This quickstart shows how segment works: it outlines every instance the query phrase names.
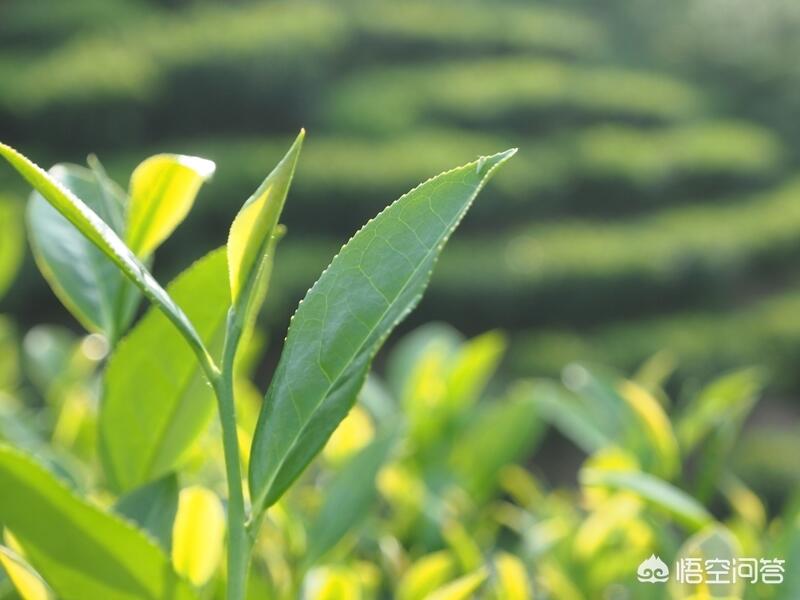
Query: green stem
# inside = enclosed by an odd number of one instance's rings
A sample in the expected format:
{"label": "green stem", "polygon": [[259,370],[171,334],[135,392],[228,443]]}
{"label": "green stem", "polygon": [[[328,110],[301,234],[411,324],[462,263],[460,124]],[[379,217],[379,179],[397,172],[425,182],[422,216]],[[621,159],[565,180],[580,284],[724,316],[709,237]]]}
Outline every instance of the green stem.
{"label": "green stem", "polygon": [[223,353],[221,373],[213,381],[217,399],[222,431],[226,473],[228,489],[228,506],[227,515],[228,539],[227,600],[244,600],[246,592],[247,578],[250,560],[251,544],[246,528],[247,515],[245,509],[234,397],[234,367],[236,352],[243,331],[232,308],[229,313]]}

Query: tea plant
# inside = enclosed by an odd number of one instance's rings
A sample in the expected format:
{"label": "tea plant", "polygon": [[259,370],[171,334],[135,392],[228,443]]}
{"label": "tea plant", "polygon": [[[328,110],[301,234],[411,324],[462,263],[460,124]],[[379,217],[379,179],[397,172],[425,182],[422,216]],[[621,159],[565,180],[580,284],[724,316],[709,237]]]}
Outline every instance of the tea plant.
{"label": "tea plant", "polygon": [[[253,336],[255,319],[268,291],[276,247],[285,230],[279,222],[305,134],[301,133],[284,158],[244,204],[231,225],[226,247],[212,252],[191,266],[164,290],[150,273],[154,253],[190,211],[199,188],[214,172],[214,163],[195,157],[157,154],[135,168],[127,193],[109,179],[98,160],[91,158],[88,169],[61,164],[46,172],[9,146],[0,144],[0,154],[36,189],[28,208],[31,243],[38,266],[61,301],[94,336],[89,344],[110,346],[97,425],[97,441],[107,492],[117,499],[113,510],[104,510],[72,490],[27,455],[8,446],[0,446],[0,520],[9,535],[1,558],[13,581],[24,589],[51,590],[65,599],[198,598],[196,587],[209,579],[209,567],[192,555],[191,514],[213,522],[221,510],[215,496],[200,488],[182,489],[177,509],[175,470],[186,461],[206,428],[217,400],[228,495],[226,505],[227,599],[244,599],[253,548],[266,511],[286,493],[351,409],[377,350],[398,322],[414,308],[424,290],[439,253],[485,183],[514,150],[486,157],[439,175],[401,197],[355,234],[309,291],[294,315],[248,449],[240,447],[236,407],[244,343]],[[141,295],[154,306],[129,332]],[[248,486],[243,485],[242,454],[249,459]],[[223,542],[211,531],[206,553]],[[349,497],[335,508],[348,511]],[[172,545],[172,562],[164,553]]]}
{"label": "tea plant", "polygon": [[[764,374],[754,368],[731,372],[674,402],[661,389],[672,365],[660,354],[627,379],[599,368],[571,363],[564,371],[562,381],[520,380],[505,388],[493,376],[506,348],[504,336],[495,331],[467,340],[445,325],[431,324],[406,335],[386,358],[385,379],[371,373],[360,393],[358,402],[329,439],[319,457],[269,510],[255,544],[247,598],[330,600],[357,598],[524,600],[539,597],[569,600],[622,596],[641,600],[714,598],[706,588],[638,583],[635,573],[643,558],[655,553],[671,566],[678,557],[721,558],[736,556],[782,557],[788,561],[783,585],[719,586],[714,589],[730,598],[796,599],[799,585],[790,565],[797,563],[800,534],[796,499],[772,511],[744,482],[732,452],[738,432],[760,393]],[[139,487],[118,500],[94,478],[91,397],[102,348],[96,335],[81,338],[55,327],[37,326],[25,336],[21,359],[15,361],[9,333],[0,339],[0,436],[33,453],[75,489],[148,531],[155,543],[171,552],[171,564],[207,598],[225,598],[214,579],[223,539],[223,509],[215,494],[197,483],[215,487],[225,459],[214,443],[215,427],[200,436],[180,465],[182,491],[173,473]],[[541,468],[558,473],[553,453],[531,462],[549,423],[586,455],[577,486],[549,486]],[[244,344],[235,383],[239,438],[247,440],[262,400],[246,382],[263,345],[256,333]],[[20,547],[7,532],[0,563],[27,600],[51,597],[27,561],[37,566],[47,557]],[[29,415],[13,398],[29,395],[13,372],[20,361],[45,404]],[[9,593],[0,574],[0,599],[17,598]],[[0,223],[2,230],[17,223],[14,217]]]}

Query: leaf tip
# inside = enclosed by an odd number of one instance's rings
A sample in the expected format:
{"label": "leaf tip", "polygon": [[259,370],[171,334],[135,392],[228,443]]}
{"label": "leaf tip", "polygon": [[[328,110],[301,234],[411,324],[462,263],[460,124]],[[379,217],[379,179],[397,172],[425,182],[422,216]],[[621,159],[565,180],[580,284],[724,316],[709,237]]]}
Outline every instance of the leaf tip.
{"label": "leaf tip", "polygon": [[476,167],[476,174],[488,177],[498,167],[517,153],[518,148],[512,148],[490,156],[482,156],[477,160]]}
{"label": "leaf tip", "polygon": [[177,155],[176,160],[177,163],[190,169],[196,173],[202,180],[208,180],[214,173],[216,169],[216,165],[213,161],[203,158],[194,156],[182,155]]}
{"label": "leaf tip", "polygon": [[292,156],[295,163],[302,147],[303,142],[305,138],[306,132],[305,128],[301,128],[290,149],[287,154],[287,156]]}

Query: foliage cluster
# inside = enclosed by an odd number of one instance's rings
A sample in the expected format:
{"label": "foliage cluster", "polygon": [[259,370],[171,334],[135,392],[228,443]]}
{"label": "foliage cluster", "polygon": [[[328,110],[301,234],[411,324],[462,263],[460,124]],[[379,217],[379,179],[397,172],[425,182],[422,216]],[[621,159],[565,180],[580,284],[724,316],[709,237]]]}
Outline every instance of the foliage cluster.
{"label": "foliage cluster", "polygon": [[[388,356],[381,376],[370,374],[353,408],[291,488],[264,513],[261,534],[255,538],[247,598],[336,600],[362,598],[520,600],[544,595],[561,600],[578,600],[623,594],[631,598],[710,598],[708,590],[677,585],[647,586],[636,582],[636,567],[653,552],[669,563],[681,557],[778,556],[797,561],[800,533],[797,497],[770,509],[745,482],[736,455],[738,434],[766,383],[762,370],[733,371],[674,401],[662,389],[673,367],[663,354],[655,357],[627,379],[601,368],[573,363],[564,369],[561,381],[523,379],[506,386],[493,378],[508,346],[504,335],[492,331],[467,340],[447,325],[431,324],[406,335]],[[0,479],[13,493],[0,500],[0,519],[6,526],[0,561],[7,578],[0,583],[0,597],[33,599],[85,597],[87,589],[110,598],[226,598],[221,549],[225,547],[225,459],[218,425],[205,423],[185,437],[191,418],[201,411],[202,395],[196,387],[165,435],[155,458],[137,445],[148,431],[130,435],[137,423],[163,417],[163,406],[176,400],[166,381],[151,378],[135,348],[144,339],[159,363],[176,350],[189,365],[192,355],[159,314],[151,311],[109,357],[98,333],[80,337],[57,327],[40,326],[25,334],[19,352],[12,327],[5,325],[2,349],[0,436],[22,450],[0,449]],[[237,433],[245,466],[260,459],[248,449],[259,418],[261,396],[253,382],[253,371],[265,346],[259,333],[248,338],[236,370]],[[226,253],[216,252],[191,268],[167,289],[199,324],[198,303],[209,304],[208,277],[225,289]],[[582,456],[577,485],[557,481],[562,465],[549,469],[538,458],[542,444],[562,443],[566,440]],[[795,598],[800,582],[789,569],[783,586],[726,586],[728,598]],[[124,389],[115,388],[132,362],[137,380]],[[177,378],[179,365],[161,365]],[[128,465],[118,470],[110,452]],[[176,443],[184,448],[179,457],[169,451]],[[123,559],[136,551],[136,563]]]}

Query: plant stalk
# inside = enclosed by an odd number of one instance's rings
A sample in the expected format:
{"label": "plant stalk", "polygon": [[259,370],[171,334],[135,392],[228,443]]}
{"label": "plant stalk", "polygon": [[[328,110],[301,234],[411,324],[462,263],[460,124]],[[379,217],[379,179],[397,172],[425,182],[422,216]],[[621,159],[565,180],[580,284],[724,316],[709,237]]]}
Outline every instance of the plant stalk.
{"label": "plant stalk", "polygon": [[244,600],[252,546],[246,528],[247,517],[245,508],[234,396],[234,368],[236,352],[241,338],[242,329],[232,308],[228,317],[220,374],[213,383],[217,398],[222,432],[228,494],[227,521],[228,535],[227,574],[227,600]]}

